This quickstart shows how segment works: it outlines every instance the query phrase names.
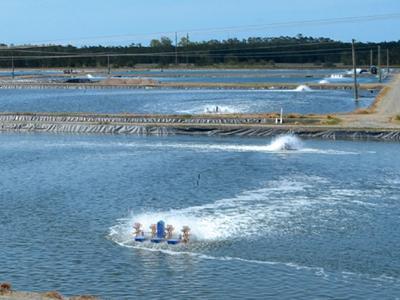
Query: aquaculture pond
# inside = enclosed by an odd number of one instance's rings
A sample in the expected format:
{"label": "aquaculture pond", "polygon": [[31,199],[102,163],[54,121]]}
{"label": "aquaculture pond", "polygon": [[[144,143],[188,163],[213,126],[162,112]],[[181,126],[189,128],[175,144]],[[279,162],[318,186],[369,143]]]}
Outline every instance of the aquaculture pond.
{"label": "aquaculture pond", "polygon": [[[150,78],[162,82],[213,83],[282,83],[299,84],[336,83],[351,83],[353,80],[348,70],[342,69],[231,69],[184,69],[180,70],[168,69],[163,70],[148,70],[114,71],[112,75],[126,77],[132,76]],[[361,83],[378,83],[377,76],[370,74],[363,74],[357,79]]]}
{"label": "aquaculture pond", "polygon": [[378,90],[362,90],[360,101],[355,103],[352,90],[313,90],[306,86],[300,86],[296,89],[288,90],[255,90],[221,89],[91,89],[0,89],[0,111],[15,112],[84,112],[107,113],[140,113],[187,114],[201,114],[214,112],[225,113],[251,113],[276,112],[283,108],[285,113],[320,113],[347,112],[370,105],[377,94]]}
{"label": "aquaculture pond", "polygon": [[[399,219],[400,211],[400,174],[399,145],[395,143],[341,141],[301,140],[293,136],[276,138],[236,138],[175,136],[157,137],[87,135],[0,134],[0,255],[1,259],[0,280],[12,282],[16,290],[57,290],[65,294],[95,294],[107,299],[160,298],[192,299],[265,299],[272,296],[282,299],[395,299],[400,293]],[[191,240],[186,246],[133,242],[133,223],[140,222],[145,229],[160,219],[180,230],[185,224],[191,228]]]}

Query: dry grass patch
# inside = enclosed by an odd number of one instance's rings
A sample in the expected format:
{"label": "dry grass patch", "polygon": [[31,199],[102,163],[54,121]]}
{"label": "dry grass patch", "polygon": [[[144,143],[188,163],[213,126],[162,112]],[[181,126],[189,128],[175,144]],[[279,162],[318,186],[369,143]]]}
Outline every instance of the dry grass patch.
{"label": "dry grass patch", "polygon": [[370,114],[373,112],[368,108],[359,108],[361,109],[358,109],[353,113],[358,114]]}
{"label": "dry grass patch", "polygon": [[53,299],[63,300],[64,298],[59,292],[55,291],[50,291],[43,294],[43,295],[48,298]]}
{"label": "dry grass patch", "polygon": [[98,84],[103,85],[154,85],[159,84],[159,82],[151,79],[149,78],[110,78],[108,79],[103,80]]}
{"label": "dry grass patch", "polygon": [[295,113],[291,113],[285,116],[287,118],[300,118],[304,117],[300,114]]}
{"label": "dry grass patch", "polygon": [[88,295],[80,295],[82,296],[78,296],[70,298],[70,300],[97,300],[98,298],[94,296]]}
{"label": "dry grass patch", "polygon": [[400,114],[397,115],[391,119],[395,122],[400,122]]}

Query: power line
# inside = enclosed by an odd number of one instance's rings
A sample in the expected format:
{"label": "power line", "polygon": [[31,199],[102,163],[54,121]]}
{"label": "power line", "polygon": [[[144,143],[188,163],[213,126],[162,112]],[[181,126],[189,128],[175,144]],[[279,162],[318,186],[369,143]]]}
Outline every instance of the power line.
{"label": "power line", "polygon": [[188,32],[193,33],[213,33],[218,32],[237,31],[241,31],[251,29],[281,28],[286,27],[308,26],[319,25],[324,25],[344,23],[358,23],[363,22],[385,20],[392,19],[396,19],[400,18],[400,13],[392,13],[388,14],[383,14],[360,16],[352,16],[336,18],[317,19],[309,20],[296,21],[286,22],[280,22],[274,23],[253,25],[243,26],[236,26],[215,28],[192,30]]}
{"label": "power line", "polygon": [[[41,60],[48,59],[83,58],[90,58],[113,57],[175,57],[175,53],[171,52],[167,53],[160,53],[136,54],[103,54],[95,56],[91,55],[77,55],[43,56],[22,56],[14,57],[14,60]],[[251,58],[274,57],[294,57],[317,56],[323,56],[344,54],[351,53],[351,50],[341,49],[340,51],[330,52],[306,53],[295,52],[289,53],[264,53],[236,54],[233,56],[240,58]],[[192,54],[188,54],[182,51],[181,54],[191,57],[223,57],[233,55],[232,53],[216,54],[198,54],[194,53]],[[0,61],[9,61],[11,57],[4,57],[0,57]],[[369,52],[369,49],[362,50],[358,50],[359,53],[364,52]]]}
{"label": "power line", "polygon": [[[184,53],[193,52],[199,53],[204,52],[212,52],[235,51],[251,50],[260,49],[264,49],[285,48],[303,46],[313,46],[333,44],[337,44],[337,41],[324,41],[322,42],[315,42],[297,43],[291,42],[293,43],[275,45],[254,47],[227,48],[212,49],[204,50],[197,50],[187,51]],[[79,55],[78,51],[82,48],[76,48],[78,52],[51,51],[31,50],[23,50],[12,48],[0,48],[0,51],[10,51],[26,53],[52,54]],[[109,55],[116,54],[121,54],[118,52],[90,52],[83,54],[87,55],[105,54],[103,55],[111,54]],[[224,43],[221,43],[217,45],[224,45]],[[131,49],[131,47],[126,47],[127,49]],[[53,46],[51,46],[45,46],[49,48]],[[148,52],[143,52],[144,55]],[[265,43],[269,43],[266,40]],[[145,48],[150,48],[148,47],[142,47]]]}
{"label": "power line", "polygon": [[[41,59],[64,58],[74,58],[97,57],[114,57],[145,56],[175,56],[177,53],[170,51],[172,52],[168,52],[130,53],[88,53],[68,55],[59,54],[61,55],[43,56],[20,56],[14,57],[20,59]],[[345,48],[334,48],[332,49],[326,49],[304,50],[283,51],[267,52],[261,52],[239,53],[229,53],[229,49],[226,49],[227,53],[218,54],[212,53],[208,51],[184,51],[179,53],[182,55],[195,55],[195,56],[204,54],[207,55],[212,55],[216,56],[232,54],[230,55],[241,55],[252,54],[250,55],[258,54],[262,55],[266,54],[273,55],[291,53],[295,54],[298,53],[305,53],[324,52],[337,50],[338,51],[342,51],[347,49]],[[0,56],[0,58],[5,59],[9,59],[10,56]]]}
{"label": "power line", "polygon": [[[102,52],[86,53],[81,53],[63,52],[33,51],[33,53],[41,53],[45,54],[48,53],[55,54],[59,54],[52,56],[18,56],[18,58],[29,59],[37,57],[42,59],[45,58],[60,58],[83,57],[90,57],[121,56],[159,56],[172,54],[176,55],[176,51],[153,52],[125,53]],[[184,51],[179,52],[180,55],[197,54],[213,54],[216,52],[233,52],[230,54],[240,55],[244,53],[234,53],[234,51],[243,51],[254,50],[269,49],[306,46],[304,45],[310,46],[327,45],[332,43],[336,44],[339,42],[332,41],[330,42],[304,43],[297,44],[295,43],[288,44],[259,47],[227,48],[217,49],[202,50]],[[274,54],[291,53],[305,52],[305,53],[333,51],[334,49],[339,51],[347,49],[343,47],[340,48],[330,48],[302,50],[296,50],[284,51],[280,50],[276,52],[260,52],[262,53]],[[10,56],[0,56],[0,58],[6,58]],[[26,51],[24,50],[12,50],[15,51]],[[259,53],[259,52],[252,52],[252,54]],[[362,47],[370,48],[366,45]],[[347,46],[344,43],[343,46]],[[31,52],[30,50],[25,52]]]}
{"label": "power line", "polygon": [[[92,37],[81,37],[70,39],[60,39],[49,41],[31,41],[30,44],[41,44],[43,45],[34,47],[49,47],[42,44],[51,44],[65,42],[71,43],[72,41],[79,42],[83,42],[108,39],[124,38],[129,39],[135,38],[152,37],[164,35],[173,36],[176,32],[180,34],[184,34],[188,33],[192,35],[195,34],[215,33],[249,31],[272,28],[283,28],[303,26],[314,26],[349,23],[358,23],[376,21],[385,21],[391,19],[396,19],[400,18],[400,13],[391,13],[389,14],[383,14],[360,16],[353,16],[334,18],[319,19],[285,22],[280,22],[264,24],[250,25],[240,26],[220,27],[197,29],[189,29],[142,34],[109,35]],[[20,48],[33,48],[29,45],[22,46],[16,46],[15,49]]]}

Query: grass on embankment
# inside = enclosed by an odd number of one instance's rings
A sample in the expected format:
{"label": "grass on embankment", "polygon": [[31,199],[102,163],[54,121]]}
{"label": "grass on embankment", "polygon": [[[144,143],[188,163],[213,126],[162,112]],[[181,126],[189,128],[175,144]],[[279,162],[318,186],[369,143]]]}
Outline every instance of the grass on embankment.
{"label": "grass on embankment", "polygon": [[326,118],[326,120],[321,120],[321,124],[326,125],[337,125],[343,121],[339,118],[335,116],[327,115]]}
{"label": "grass on embankment", "polygon": [[324,115],[306,114],[308,115],[299,114],[291,113],[293,114],[284,115],[283,118],[284,124],[295,125],[300,125],[298,126],[305,125],[337,125],[343,121],[339,118],[333,115]]}

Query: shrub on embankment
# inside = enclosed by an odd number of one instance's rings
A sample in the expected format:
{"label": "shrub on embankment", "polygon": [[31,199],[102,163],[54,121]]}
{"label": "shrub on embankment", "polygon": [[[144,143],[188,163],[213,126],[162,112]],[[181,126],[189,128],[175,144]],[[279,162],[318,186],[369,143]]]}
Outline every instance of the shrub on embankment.
{"label": "shrub on embankment", "polygon": [[11,293],[12,289],[12,287],[10,283],[1,283],[0,286],[0,295],[3,295]]}
{"label": "shrub on embankment", "polygon": [[336,125],[340,123],[341,121],[341,119],[335,116],[329,115],[327,115],[326,118],[326,120],[322,120],[321,123],[321,124],[326,125]]}

